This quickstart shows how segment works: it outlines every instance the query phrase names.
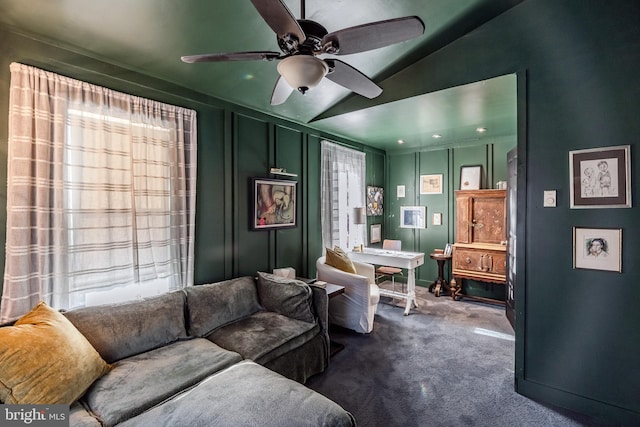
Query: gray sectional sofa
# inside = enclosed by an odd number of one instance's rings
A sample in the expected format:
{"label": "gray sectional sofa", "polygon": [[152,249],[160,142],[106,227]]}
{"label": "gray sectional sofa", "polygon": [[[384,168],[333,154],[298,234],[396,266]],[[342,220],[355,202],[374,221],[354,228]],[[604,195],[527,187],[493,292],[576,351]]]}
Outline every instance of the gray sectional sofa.
{"label": "gray sectional sofa", "polygon": [[71,406],[71,426],[301,426],[306,425],[355,426],[354,418],[336,403],[302,385],[309,376],[322,372],[329,364],[329,340],[327,330],[327,296],[324,289],[259,272],[257,277],[243,277],[212,284],[195,286],[156,297],[129,303],[82,308],[65,312],[65,316],[87,339],[112,368],[107,374],[96,380],[79,401]]}

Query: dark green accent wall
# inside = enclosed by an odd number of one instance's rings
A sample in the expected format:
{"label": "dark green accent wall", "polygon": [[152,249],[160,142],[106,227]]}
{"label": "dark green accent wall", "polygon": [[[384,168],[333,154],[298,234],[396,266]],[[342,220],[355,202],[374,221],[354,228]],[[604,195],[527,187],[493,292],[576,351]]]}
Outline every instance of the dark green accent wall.
{"label": "dark green accent wall", "polygon": [[[483,26],[439,50],[415,65],[416,76],[422,73],[432,91],[517,72],[519,77],[518,111],[525,114],[518,122],[519,211],[516,298],[516,389],[524,395],[599,417],[606,422],[627,425],[640,425],[640,373],[636,360],[640,350],[640,287],[635,285],[640,281],[638,190],[640,116],[640,1],[587,2],[578,0],[527,0]],[[624,144],[631,145],[633,209],[570,209],[568,153],[572,150]],[[573,245],[572,230],[574,226],[601,228],[621,228],[623,237],[622,273],[573,268]],[[558,208],[543,208],[543,190],[558,190]],[[406,84],[398,79],[384,83],[387,91]],[[403,171],[392,171],[389,178],[393,187]]]}

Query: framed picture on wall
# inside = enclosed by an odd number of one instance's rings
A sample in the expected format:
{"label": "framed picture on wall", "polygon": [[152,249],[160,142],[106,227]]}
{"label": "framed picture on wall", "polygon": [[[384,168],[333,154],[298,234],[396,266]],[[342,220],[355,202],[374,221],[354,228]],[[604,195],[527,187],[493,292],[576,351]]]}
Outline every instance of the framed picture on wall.
{"label": "framed picture on wall", "polygon": [[426,207],[422,206],[402,206],[400,209],[400,228],[417,228],[421,229],[426,227]]}
{"label": "framed picture on wall", "polygon": [[432,218],[432,225],[436,225],[438,226],[442,225],[442,213],[433,213]]}
{"label": "framed picture on wall", "polygon": [[428,175],[420,175],[420,194],[442,194],[443,190],[443,174],[432,174]]}
{"label": "framed picture on wall", "polygon": [[621,264],[622,254],[622,229],[593,228],[573,227],[574,253],[574,263],[573,268],[602,270],[622,272]]}
{"label": "framed picture on wall", "polygon": [[630,145],[569,151],[570,183],[570,205],[571,209],[586,208],[632,208],[631,194]]}
{"label": "framed picture on wall", "polygon": [[296,227],[297,223],[297,181],[257,178],[252,178],[252,186],[251,221],[250,225],[252,230],[259,230],[278,229]]}
{"label": "framed picture on wall", "polygon": [[482,182],[482,165],[474,165],[472,166],[461,166],[460,171],[460,190],[476,190],[481,188]]}
{"label": "framed picture on wall", "polygon": [[380,243],[381,241],[381,224],[372,224],[370,227],[370,244],[376,243]]}
{"label": "framed picture on wall", "polygon": [[383,204],[384,200],[383,193],[383,188],[375,186],[368,186],[367,189],[366,199],[367,207],[367,216],[379,216],[383,215]]}

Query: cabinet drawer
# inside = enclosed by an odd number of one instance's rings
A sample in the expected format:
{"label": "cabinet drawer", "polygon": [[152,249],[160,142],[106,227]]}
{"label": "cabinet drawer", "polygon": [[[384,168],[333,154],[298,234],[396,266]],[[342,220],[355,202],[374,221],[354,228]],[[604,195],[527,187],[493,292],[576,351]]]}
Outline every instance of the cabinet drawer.
{"label": "cabinet drawer", "polygon": [[506,275],[506,252],[469,249],[460,249],[456,248],[454,252],[453,261],[452,265],[455,270],[465,270],[473,273],[478,272],[502,275]]}

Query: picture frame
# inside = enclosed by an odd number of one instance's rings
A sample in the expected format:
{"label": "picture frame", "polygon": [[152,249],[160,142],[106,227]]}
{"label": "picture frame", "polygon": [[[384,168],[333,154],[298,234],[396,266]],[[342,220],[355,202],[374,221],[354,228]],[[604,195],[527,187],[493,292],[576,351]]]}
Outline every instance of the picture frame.
{"label": "picture frame", "polygon": [[433,213],[432,218],[432,225],[437,226],[441,226],[442,224],[442,213]]}
{"label": "picture frame", "polygon": [[297,226],[297,181],[273,179],[267,178],[252,178],[251,205],[251,220],[250,224],[251,230],[263,230],[293,228]]}
{"label": "picture frame", "polygon": [[400,209],[400,228],[407,228],[422,229],[426,227],[426,206],[401,206]]}
{"label": "picture frame", "polygon": [[460,190],[477,190],[482,188],[482,165],[471,165],[469,166],[461,166],[460,171]]}
{"label": "picture frame", "polygon": [[383,193],[384,191],[382,187],[372,186],[367,186],[366,202],[367,212],[367,216],[383,216],[384,195]]}
{"label": "picture frame", "polygon": [[570,186],[570,209],[596,208],[632,208],[631,194],[630,145],[621,145],[591,149],[574,150],[569,152]]}
{"label": "picture frame", "polygon": [[381,224],[372,224],[370,227],[370,239],[369,243],[372,244],[381,242]]}
{"label": "picture frame", "polygon": [[420,195],[429,194],[443,194],[443,174],[429,174],[427,175],[420,175]]}
{"label": "picture frame", "polygon": [[451,256],[452,254],[453,249],[453,245],[451,243],[447,243],[444,250],[443,254],[446,256]]}
{"label": "picture frame", "polygon": [[588,269],[622,272],[622,228],[593,228],[573,227],[573,269]]}
{"label": "picture frame", "polygon": [[405,185],[398,185],[397,188],[397,198],[404,198],[405,196]]}

